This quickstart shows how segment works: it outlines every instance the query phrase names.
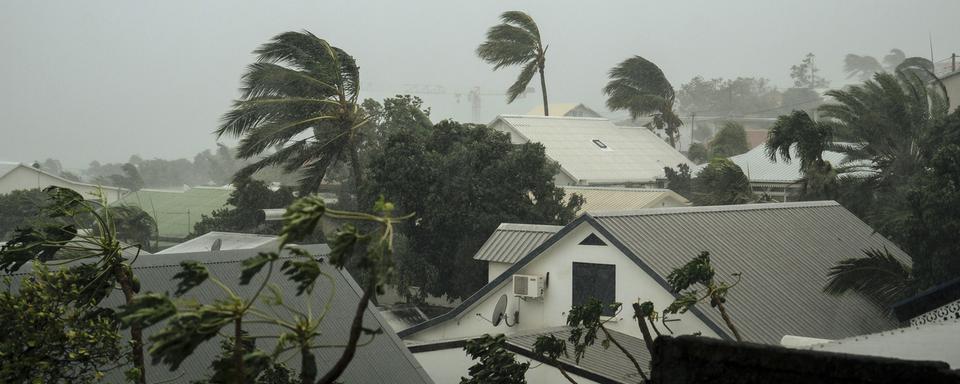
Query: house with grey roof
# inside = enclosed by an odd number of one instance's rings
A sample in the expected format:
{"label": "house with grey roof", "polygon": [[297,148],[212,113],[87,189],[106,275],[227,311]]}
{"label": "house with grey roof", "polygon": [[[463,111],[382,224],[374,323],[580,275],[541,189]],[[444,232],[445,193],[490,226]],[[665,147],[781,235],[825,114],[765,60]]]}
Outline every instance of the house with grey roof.
{"label": "house with grey roof", "polygon": [[66,179],[50,172],[17,162],[0,162],[0,194],[6,194],[16,190],[42,189],[52,186],[68,188],[72,189],[84,196],[90,198],[101,188],[106,198],[112,201],[119,200],[127,190],[110,186],[100,186]]}
{"label": "house with grey roof", "polygon": [[[584,103],[549,103],[549,109],[551,116],[578,117],[593,117],[598,118],[602,117],[599,113],[583,104]],[[544,109],[542,103],[527,112],[526,115],[537,116],[544,116]]]}
{"label": "house with grey roof", "polygon": [[[830,268],[841,260],[862,255],[865,249],[885,248],[907,264],[910,256],[834,201],[723,206],[658,208],[621,212],[588,212],[549,235],[550,227],[540,231],[517,227],[509,236],[489,242],[477,257],[509,264],[504,271],[450,312],[397,333],[409,343],[467,338],[489,333],[515,334],[564,325],[570,306],[586,303],[591,299],[629,304],[638,301],[652,301],[660,311],[676,299],[666,280],[668,273],[708,250],[719,278],[730,283],[742,279],[728,294],[725,306],[746,341],[777,345],[784,335],[804,335],[815,338],[838,339],[896,328],[897,321],[860,294],[833,296],[823,292]],[[701,334],[712,338],[733,339],[718,311],[703,303],[685,313],[672,315],[660,330],[668,328],[675,334]],[[609,328],[637,338],[643,337],[630,313],[609,313]],[[530,243],[516,240],[524,236],[547,236],[546,240],[526,251]]]}
{"label": "house with grey roof", "polygon": [[533,142],[543,144],[547,157],[559,164],[560,169],[554,180],[558,185],[637,186],[655,187],[664,177],[664,167],[675,167],[680,164],[694,165],[678,151],[647,129],[615,126],[610,120],[602,118],[576,117],[555,117],[512,115],[501,115],[488,125],[492,128],[509,134],[513,144]]}
{"label": "house with grey roof", "polygon": [[[363,327],[382,330],[381,334],[366,338],[339,381],[350,383],[429,383],[433,382],[372,304],[364,313]],[[322,336],[320,343],[333,346],[345,344],[362,290],[346,271],[325,263],[320,265],[323,273],[330,276],[331,281],[318,282],[312,295],[296,296],[296,284],[280,273],[270,274],[270,281],[282,294],[286,305],[302,312],[312,308],[315,316],[329,303],[324,319],[318,331]],[[133,272],[140,280],[143,291],[173,294],[179,281],[173,277],[183,269],[178,263],[188,260],[198,261],[206,267],[211,276],[216,277],[239,296],[248,297],[252,296],[267,274],[262,272],[247,285],[239,285],[239,277],[243,269],[242,262],[261,251],[254,249],[208,251],[139,257],[132,267]],[[170,371],[166,365],[147,363],[147,383],[170,382],[187,383],[207,378],[211,373],[210,363],[220,354],[222,337],[218,336],[199,346],[191,356],[175,371]],[[194,299],[202,303],[210,303],[215,300],[228,298],[227,294],[215,283],[209,279],[183,296],[185,300]],[[322,374],[331,368],[342,353],[342,347],[315,348],[318,371]],[[283,330],[256,323],[244,324],[244,328],[254,335],[277,334]],[[295,371],[300,365],[299,352],[281,356],[287,366]],[[330,252],[326,245],[310,245],[301,247],[322,258]],[[257,339],[256,347],[271,352],[275,346],[275,339]],[[105,382],[123,382],[123,369],[116,369],[109,372]],[[121,294],[115,293],[106,300],[106,305],[119,306],[122,302]],[[145,339],[161,329],[162,323],[146,329],[144,333]],[[14,278],[26,276],[27,265]],[[280,258],[288,258],[293,256],[285,252]],[[260,302],[255,305],[262,307],[268,305]],[[270,313],[271,309],[261,308]]]}
{"label": "house with grey roof", "polygon": [[612,187],[578,186],[563,186],[568,202],[573,194],[578,194],[583,197],[585,201],[578,212],[580,214],[590,211],[623,211],[650,208],[675,207],[687,206],[691,203],[684,197],[669,189],[657,188],[634,188]]}

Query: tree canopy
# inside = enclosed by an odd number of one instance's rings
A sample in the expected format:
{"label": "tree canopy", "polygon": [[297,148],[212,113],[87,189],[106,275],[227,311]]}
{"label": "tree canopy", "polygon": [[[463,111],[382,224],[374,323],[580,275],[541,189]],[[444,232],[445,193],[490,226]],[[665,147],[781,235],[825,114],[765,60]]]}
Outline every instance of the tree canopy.
{"label": "tree canopy", "polygon": [[389,137],[382,152],[374,155],[369,170],[368,196],[383,195],[396,203],[400,212],[416,213],[418,219],[401,227],[403,233],[409,240],[412,255],[397,255],[400,260],[414,258],[421,262],[407,270],[400,270],[400,277],[434,295],[448,294],[451,298],[466,297],[486,282],[484,266],[471,258],[500,223],[509,222],[544,224],[564,224],[572,220],[582,201],[576,198],[566,203],[563,191],[552,183],[558,166],[549,160],[540,144],[512,145],[507,135],[481,125],[466,125],[450,121],[442,121],[426,132],[397,132]]}

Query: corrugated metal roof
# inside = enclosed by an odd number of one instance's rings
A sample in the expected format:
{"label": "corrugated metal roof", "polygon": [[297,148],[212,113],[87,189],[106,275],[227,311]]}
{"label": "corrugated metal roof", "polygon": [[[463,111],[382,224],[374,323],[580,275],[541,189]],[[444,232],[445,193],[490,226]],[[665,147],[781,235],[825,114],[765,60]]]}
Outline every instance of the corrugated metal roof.
{"label": "corrugated metal roof", "polygon": [[618,127],[608,120],[600,118],[525,116],[502,115],[490,125],[495,126],[498,121],[502,121],[514,130],[511,134],[518,134],[522,140],[541,143],[545,148],[547,156],[559,163],[562,171],[581,184],[620,184],[628,182],[649,182],[664,177],[663,168],[667,166],[674,167],[681,163],[694,167],[682,154],[647,129]]}
{"label": "corrugated metal roof", "polygon": [[[359,383],[432,383],[426,373],[383,318],[372,304],[365,313],[364,326],[368,328],[382,328],[384,333],[373,338],[370,343],[359,348],[351,364],[340,378],[342,382]],[[181,270],[179,263],[185,260],[201,261],[211,273],[240,296],[248,297],[252,296],[267,272],[263,271],[249,285],[239,286],[239,277],[242,270],[242,261],[257,254],[258,250],[233,250],[214,252],[183,253],[158,256],[140,257],[133,267],[134,272],[139,278],[144,291],[173,293],[177,287],[173,276]],[[336,288],[330,307],[318,331],[323,335],[319,341],[325,345],[340,345],[346,343],[353,315],[361,293],[360,288],[345,270],[339,270],[328,264],[322,264],[323,271],[333,277]],[[200,346],[176,371],[172,372],[162,365],[153,365],[147,368],[147,382],[167,381],[186,382],[203,379],[211,373],[210,364],[220,352],[220,337],[218,336]],[[306,311],[304,296],[295,297],[295,284],[275,270],[270,279],[284,294],[285,304],[300,311]],[[185,299],[195,298],[203,304],[228,297],[215,283],[208,280],[185,295]],[[321,348],[314,351],[317,357],[318,369],[321,374],[331,368],[343,350],[339,348]],[[320,279],[312,296],[314,313],[326,305],[325,299],[329,296],[330,284]],[[281,330],[258,324],[248,324],[243,327],[252,335],[274,334]],[[314,255],[325,255],[330,251],[326,245],[303,246]],[[268,352],[275,346],[272,339],[259,339],[256,346]],[[122,369],[111,371],[105,382],[122,382]],[[299,353],[294,353],[285,364],[296,371],[300,364]],[[106,305],[120,305],[121,294],[116,293],[107,299]],[[159,324],[145,330],[145,339],[157,331],[163,324]],[[256,306],[264,307],[259,301]]]}
{"label": "corrugated metal roof", "polygon": [[[728,158],[739,166],[751,182],[774,183],[793,183],[801,180],[803,176],[800,170],[800,163],[796,156],[796,148],[791,148],[793,161],[787,163],[781,157],[775,162],[770,160],[766,153],[766,144],[755,147],[745,153]],[[829,161],[834,168],[856,165],[867,166],[866,162],[846,163],[846,154],[830,151],[824,151],[822,155],[825,161]],[[701,164],[691,168],[691,173],[695,175],[709,164]],[[848,174],[853,175],[867,174],[861,171]]]}
{"label": "corrugated metal roof", "polygon": [[563,186],[568,200],[573,193],[581,194],[586,200],[579,212],[608,211],[617,211],[661,207],[666,203],[672,204],[670,206],[690,204],[687,200],[680,195],[668,189],[621,188],[607,187],[572,186]]}
{"label": "corrugated metal roof", "polygon": [[[836,297],[823,292],[829,269],[842,259],[861,256],[866,248],[886,248],[903,261],[911,260],[905,253],[837,203],[826,202],[778,203],[704,207],[665,208],[591,215],[605,233],[617,245],[644,264],[665,283],[665,277],[675,268],[684,264],[702,251],[710,251],[713,263],[721,279],[732,282],[731,273],[742,273],[742,282],[730,291],[727,306],[734,322],[748,341],[776,344],[787,333],[819,338],[834,339],[895,328],[896,321],[861,296],[853,294]],[[726,330],[718,311],[706,307],[701,310],[709,320]]]}
{"label": "corrugated metal roof", "polygon": [[[642,381],[631,361],[616,347],[612,345],[608,348],[603,348],[600,341],[605,337],[601,334],[596,342],[588,348],[578,364],[575,360],[573,346],[568,343],[567,348],[569,356],[562,356],[558,359],[563,363],[581,368],[587,371],[607,378],[616,382],[627,383],[636,383]],[[552,335],[558,338],[565,340],[571,335],[568,327],[543,330],[539,330],[533,333],[518,334],[506,336],[508,343],[530,352],[534,351],[534,343],[538,337]],[[643,340],[614,330],[608,330],[617,342],[624,346],[637,360],[641,367],[648,374],[650,355]]]}
{"label": "corrugated metal roof", "polygon": [[[517,261],[506,271],[448,313],[399,332],[403,338],[457,317],[484,299],[571,230],[585,222],[593,226],[664,288],[670,290],[665,278],[673,269],[684,264],[704,250],[710,251],[719,277],[731,282],[730,273],[743,273],[743,282],[729,292],[727,306],[732,318],[747,341],[777,345],[783,335],[799,335],[829,339],[836,339],[896,328],[895,320],[860,295],[851,294],[835,297],[822,292],[829,269],[842,259],[861,256],[866,248],[886,248],[898,258],[909,263],[910,259],[905,253],[833,200],[817,202],[779,203],[699,207],[655,208],[624,212],[588,213],[569,224]],[[716,310],[699,304],[690,311],[723,337],[730,334]]]}
{"label": "corrugated metal roof", "polygon": [[475,260],[509,263],[513,263],[541,244],[563,227],[561,226],[502,223],[486,241],[477,252],[474,257]]}
{"label": "corrugated metal roof", "polygon": [[211,231],[203,235],[165,249],[155,254],[168,254],[211,251],[213,245],[217,240],[221,241],[219,250],[254,249],[262,249],[266,247],[275,247],[278,240],[277,236],[253,234]]}
{"label": "corrugated metal roof", "polygon": [[952,320],[943,322],[903,328],[872,334],[858,336],[811,346],[811,350],[836,352],[911,360],[923,360],[942,361],[950,364],[952,369],[960,369],[960,320]]}

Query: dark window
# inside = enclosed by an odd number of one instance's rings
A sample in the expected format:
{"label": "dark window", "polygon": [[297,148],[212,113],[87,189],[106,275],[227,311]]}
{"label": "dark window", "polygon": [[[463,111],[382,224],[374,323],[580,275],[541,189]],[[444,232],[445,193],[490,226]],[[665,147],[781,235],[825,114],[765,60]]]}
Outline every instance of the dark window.
{"label": "dark window", "polygon": [[587,245],[606,246],[607,244],[597,236],[595,234],[591,233],[588,237],[584,238],[579,244],[580,245]]}
{"label": "dark window", "polygon": [[606,316],[612,316],[616,313],[608,306],[616,301],[615,291],[616,283],[616,270],[615,265],[584,263],[580,263],[574,262],[572,270],[573,279],[572,290],[572,305],[582,305],[587,303],[592,299],[596,299],[604,303],[605,308],[603,314]]}

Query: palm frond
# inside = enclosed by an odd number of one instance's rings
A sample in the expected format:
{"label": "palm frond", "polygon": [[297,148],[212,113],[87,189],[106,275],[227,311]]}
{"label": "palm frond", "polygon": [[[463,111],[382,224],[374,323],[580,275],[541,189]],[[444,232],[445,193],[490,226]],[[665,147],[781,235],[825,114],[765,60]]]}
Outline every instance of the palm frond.
{"label": "palm frond", "polygon": [[511,103],[519,96],[525,92],[529,83],[538,70],[537,62],[529,62],[523,69],[514,84],[510,86],[507,92],[507,102]]}
{"label": "palm frond", "polygon": [[833,295],[841,295],[851,291],[859,293],[879,305],[886,306],[896,301],[909,296],[916,291],[915,283],[910,266],[902,262],[895,257],[886,249],[870,249],[864,251],[865,257],[842,260],[838,264],[831,268],[828,274],[829,282],[824,288],[824,292]]}
{"label": "palm frond", "polygon": [[540,35],[538,27],[534,20],[527,13],[520,11],[506,11],[499,17],[504,24],[514,24],[519,26],[535,37],[539,41],[540,39]]}

